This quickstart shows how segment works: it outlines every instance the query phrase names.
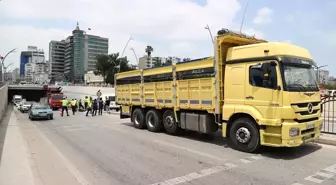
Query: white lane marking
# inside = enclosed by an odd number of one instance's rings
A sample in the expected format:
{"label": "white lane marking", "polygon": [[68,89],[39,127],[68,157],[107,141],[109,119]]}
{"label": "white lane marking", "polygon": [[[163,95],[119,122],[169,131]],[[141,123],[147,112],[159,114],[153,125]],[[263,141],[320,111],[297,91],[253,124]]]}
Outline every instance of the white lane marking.
{"label": "white lane marking", "polygon": [[333,165],[332,165],[324,169],[324,170],[329,172],[336,173],[336,164],[335,164]]}
{"label": "white lane marking", "polygon": [[304,185],[300,183],[293,183],[295,184],[291,184],[294,185]]}
{"label": "white lane marking", "polygon": [[64,131],[69,132],[78,131],[82,131],[87,129],[85,128],[72,128],[74,129],[69,128],[71,129],[65,129]]}
{"label": "white lane marking", "polygon": [[153,185],[175,185],[183,183],[190,181],[216,173],[227,170],[233,168],[237,167],[237,165],[230,163],[225,163],[225,164],[202,170],[203,171],[190,173],[186,175],[174,178],[160,182],[152,184]]}
{"label": "white lane marking", "polygon": [[182,150],[187,151],[191,153],[197,154],[198,155],[203,156],[216,160],[222,161],[226,161],[226,160],[216,156],[210,155],[212,154],[205,153],[195,150],[180,146],[176,145],[160,140],[154,140],[154,142],[159,144],[168,146],[176,148]]}
{"label": "white lane marking", "polygon": [[240,159],[241,162],[246,163],[251,163],[252,161],[244,159]]}
{"label": "white lane marking", "polygon": [[130,132],[117,128],[106,125],[102,125],[103,128],[107,128],[108,129],[117,131],[123,133],[127,134]]}
{"label": "white lane marking", "polygon": [[334,174],[329,174],[321,172],[318,172],[314,174],[330,179],[328,178],[330,178],[334,176]]}
{"label": "white lane marking", "polygon": [[309,176],[303,179],[316,183],[321,183],[325,180],[318,179],[313,176]]}
{"label": "white lane marking", "polygon": [[[74,178],[76,178],[78,182],[82,185],[89,185],[90,183],[85,177],[78,169],[78,168],[67,159],[58,149],[55,145],[51,143],[51,142],[42,132],[38,131],[37,133],[39,134],[41,138],[45,141],[47,145],[49,145],[52,150],[59,156],[68,169],[71,174],[72,174]],[[32,125],[35,129],[39,129],[35,126],[37,125],[32,124]]]}
{"label": "white lane marking", "polygon": [[85,125],[63,125],[65,126],[60,126],[57,128],[71,128],[78,127],[82,127]]}

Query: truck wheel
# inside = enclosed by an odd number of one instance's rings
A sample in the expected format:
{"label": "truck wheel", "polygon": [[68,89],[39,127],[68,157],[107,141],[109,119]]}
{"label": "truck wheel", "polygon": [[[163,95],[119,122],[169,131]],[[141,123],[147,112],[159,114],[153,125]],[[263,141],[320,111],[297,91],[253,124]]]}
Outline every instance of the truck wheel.
{"label": "truck wheel", "polygon": [[259,131],[255,124],[254,125],[254,121],[248,118],[240,118],[236,120],[235,120],[230,128],[230,139],[231,143],[235,149],[239,150],[239,151],[252,153],[257,151],[260,147],[260,136]]}
{"label": "truck wheel", "polygon": [[157,132],[161,131],[163,126],[162,121],[162,115],[159,111],[155,110],[151,110],[147,112],[146,117],[146,125],[148,130],[152,132]]}
{"label": "truck wheel", "polygon": [[165,129],[168,134],[170,134],[175,135],[180,133],[181,131],[181,129],[176,121],[174,113],[172,110],[166,110],[163,115],[163,124]]}
{"label": "truck wheel", "polygon": [[135,128],[142,129],[144,129],[146,125],[145,122],[145,114],[143,110],[139,108],[137,108],[133,111],[132,115],[132,119],[131,119],[133,123]]}

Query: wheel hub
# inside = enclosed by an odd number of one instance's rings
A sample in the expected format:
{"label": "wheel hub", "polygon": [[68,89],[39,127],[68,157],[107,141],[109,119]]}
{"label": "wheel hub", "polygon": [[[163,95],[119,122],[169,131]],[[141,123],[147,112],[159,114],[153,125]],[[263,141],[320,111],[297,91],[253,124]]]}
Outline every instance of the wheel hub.
{"label": "wheel hub", "polygon": [[167,116],[166,118],[166,122],[169,127],[172,127],[174,123],[174,120],[172,116]]}
{"label": "wheel hub", "polygon": [[251,134],[249,130],[247,128],[243,127],[242,127],[238,129],[236,133],[236,139],[241,143],[245,144],[249,142],[251,138]]}

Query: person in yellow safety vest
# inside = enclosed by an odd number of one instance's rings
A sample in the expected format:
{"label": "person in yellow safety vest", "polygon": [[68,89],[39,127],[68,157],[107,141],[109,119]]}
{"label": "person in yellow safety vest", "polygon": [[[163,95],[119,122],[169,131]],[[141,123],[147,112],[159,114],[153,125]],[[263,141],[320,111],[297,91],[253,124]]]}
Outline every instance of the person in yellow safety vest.
{"label": "person in yellow safety vest", "polygon": [[71,104],[72,111],[73,115],[75,115],[76,109],[77,105],[76,107],[77,103],[75,99],[72,99]]}
{"label": "person in yellow safety vest", "polygon": [[62,101],[61,99],[62,105],[62,112],[61,116],[63,116],[64,112],[65,109],[65,112],[66,110],[67,116],[69,116],[68,111],[68,107],[69,101],[65,98],[67,97],[63,97]]}
{"label": "person in yellow safety vest", "polygon": [[92,107],[93,101],[91,97],[90,98],[88,102],[86,116],[88,116],[89,112],[92,114]]}
{"label": "person in yellow safety vest", "polygon": [[89,100],[88,96],[85,96],[84,101],[84,108],[87,109],[88,108],[88,104]]}

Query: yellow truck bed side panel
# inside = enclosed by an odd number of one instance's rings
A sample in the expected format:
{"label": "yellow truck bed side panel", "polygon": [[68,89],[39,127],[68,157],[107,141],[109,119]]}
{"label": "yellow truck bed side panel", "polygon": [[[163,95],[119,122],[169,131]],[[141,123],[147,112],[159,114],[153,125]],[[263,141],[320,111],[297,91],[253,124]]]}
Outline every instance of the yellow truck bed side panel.
{"label": "yellow truck bed side panel", "polygon": [[173,107],[172,101],[173,103],[172,96],[172,82],[170,81],[166,81],[168,82],[158,82],[148,83],[144,83],[144,96],[145,104],[143,105],[150,107],[156,107],[160,108],[165,107]]}
{"label": "yellow truck bed side panel", "polygon": [[182,71],[196,69],[211,67],[215,66],[214,65],[214,58],[212,57],[211,57],[201,60],[193,62],[188,62],[177,64],[176,65],[176,70],[177,72]]}
{"label": "yellow truck bed side panel", "polygon": [[116,76],[116,79],[120,79],[128,77],[136,76],[140,76],[141,74],[141,70],[131,70],[133,71],[121,72],[123,73],[118,73],[114,76]]}
{"label": "yellow truck bed side panel", "polygon": [[147,69],[143,71],[143,76],[156,75],[156,74],[171,73],[172,71],[172,66],[165,66],[163,67],[154,68],[150,69]]}
{"label": "yellow truck bed side panel", "polygon": [[204,110],[208,110],[209,112],[213,112],[215,107],[214,90],[214,78],[200,78],[202,79],[181,80],[177,81],[177,95],[178,93],[177,101],[178,107],[181,109]]}

